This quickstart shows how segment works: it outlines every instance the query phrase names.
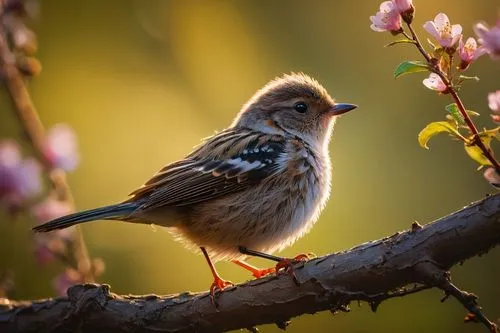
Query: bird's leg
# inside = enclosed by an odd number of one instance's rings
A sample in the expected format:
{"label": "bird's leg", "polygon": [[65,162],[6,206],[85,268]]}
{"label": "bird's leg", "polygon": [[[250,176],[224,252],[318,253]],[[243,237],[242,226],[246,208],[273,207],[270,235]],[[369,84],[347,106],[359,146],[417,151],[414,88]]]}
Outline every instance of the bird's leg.
{"label": "bird's leg", "polygon": [[[312,257],[314,257],[314,254],[300,254],[293,258],[286,258],[280,257],[257,251],[249,249],[243,246],[239,246],[239,251],[243,254],[258,257],[278,262],[277,263],[274,269],[275,273],[278,274],[280,270],[289,273],[294,279],[296,283],[298,282],[293,267],[295,264],[309,260]],[[240,263],[239,265],[243,267]]]}
{"label": "bird's leg", "polygon": [[234,263],[247,270],[250,271],[255,278],[260,278],[275,272],[276,271],[275,267],[270,268],[266,269],[261,269],[254,266],[244,261],[240,260],[233,260],[233,264]]}
{"label": "bird's leg", "polygon": [[285,258],[272,255],[262,252],[249,249],[243,246],[239,246],[238,248],[240,253],[243,254],[251,256],[258,257],[278,262],[283,261]]}
{"label": "bird's leg", "polygon": [[226,280],[224,280],[220,277],[205,248],[204,247],[200,247],[201,250],[209,266],[214,278],[214,282],[212,284],[210,288],[210,293],[213,301],[215,293],[218,290],[223,291],[226,287],[235,285],[231,282]]}

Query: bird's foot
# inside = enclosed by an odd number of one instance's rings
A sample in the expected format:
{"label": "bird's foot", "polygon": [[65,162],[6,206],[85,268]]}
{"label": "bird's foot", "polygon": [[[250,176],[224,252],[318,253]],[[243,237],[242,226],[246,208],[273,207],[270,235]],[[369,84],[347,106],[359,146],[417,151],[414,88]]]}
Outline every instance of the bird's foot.
{"label": "bird's foot", "polygon": [[299,283],[295,273],[294,266],[295,265],[302,262],[305,262],[317,256],[311,253],[306,253],[308,254],[300,254],[293,258],[284,258],[277,263],[275,267],[276,276],[277,275],[282,271],[291,275],[297,285],[299,285]]}
{"label": "bird's foot", "polygon": [[210,288],[210,294],[212,298],[213,299],[217,291],[222,291],[226,288],[234,285],[231,281],[225,280],[219,277],[220,276],[216,276],[214,277],[214,281],[212,284]]}
{"label": "bird's foot", "polygon": [[276,268],[275,267],[271,267],[271,268],[262,269],[258,269],[254,271],[252,271],[252,275],[257,279],[274,273],[276,272]]}
{"label": "bird's foot", "polygon": [[251,272],[252,275],[257,279],[268,275],[271,274],[275,273],[275,267],[263,269],[261,269],[250,264],[242,260],[234,260],[233,262],[239,266]]}

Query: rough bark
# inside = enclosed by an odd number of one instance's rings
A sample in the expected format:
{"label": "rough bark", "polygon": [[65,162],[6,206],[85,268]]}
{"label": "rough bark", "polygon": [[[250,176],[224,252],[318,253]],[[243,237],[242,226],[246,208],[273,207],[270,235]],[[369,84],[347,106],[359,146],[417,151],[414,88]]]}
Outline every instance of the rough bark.
{"label": "rough bark", "polygon": [[500,195],[494,195],[473,204],[457,212],[424,226],[413,224],[410,229],[382,239],[365,243],[349,250],[317,258],[296,266],[295,272],[298,283],[288,274],[266,277],[238,285],[216,295],[215,306],[207,293],[168,295],[121,296],[111,293],[109,285],[78,285],[69,289],[67,297],[35,301],[0,301],[0,332],[182,332],[215,332],[241,328],[249,328],[266,323],[276,323],[283,328],[290,318],[306,313],[313,313],[325,310],[338,311],[346,310],[349,302],[360,300],[369,302],[374,310],[381,301],[433,287],[439,288],[458,299],[473,315],[477,320],[482,322],[493,332],[496,328],[478,309],[473,295],[460,290],[451,283],[447,270],[473,256],[485,253],[500,242]]}

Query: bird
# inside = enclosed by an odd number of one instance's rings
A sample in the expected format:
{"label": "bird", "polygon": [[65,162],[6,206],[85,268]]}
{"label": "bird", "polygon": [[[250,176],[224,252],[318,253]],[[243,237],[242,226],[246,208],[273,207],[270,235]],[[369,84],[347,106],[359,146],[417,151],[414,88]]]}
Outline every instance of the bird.
{"label": "bird", "polygon": [[[270,81],[260,89],[245,103],[227,128],[205,139],[184,158],[166,165],[120,203],[75,213],[58,218],[32,228],[37,232],[47,232],[72,226],[81,223],[99,220],[112,220],[126,222],[157,225],[167,228],[175,239],[181,242],[189,249],[203,253],[214,279],[210,289],[211,295],[232,285],[230,281],[222,279],[213,263],[222,260],[231,261],[248,270],[257,278],[281,270],[287,270],[298,261],[307,259],[307,255],[300,255],[294,258],[282,258],[271,254],[289,246],[309,231],[317,220],[329,197],[331,186],[331,164],[328,147],[337,117],[357,107],[353,104],[335,102],[324,87],[313,78],[303,73],[291,73],[282,75]],[[268,269],[259,269],[244,261],[250,256],[263,257],[277,262],[276,266]]]}

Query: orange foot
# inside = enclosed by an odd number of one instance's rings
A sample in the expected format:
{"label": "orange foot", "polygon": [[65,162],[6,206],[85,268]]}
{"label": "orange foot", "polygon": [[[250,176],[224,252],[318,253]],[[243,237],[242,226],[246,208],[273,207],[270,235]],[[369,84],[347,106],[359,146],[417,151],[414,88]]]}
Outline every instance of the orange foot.
{"label": "orange foot", "polygon": [[301,262],[305,262],[315,257],[315,255],[311,253],[307,253],[309,254],[300,254],[293,258],[284,258],[276,264],[275,271],[278,275],[281,270],[286,273],[290,274],[293,278],[296,284],[299,284],[294,270],[294,265]]}
{"label": "orange foot", "polygon": [[212,297],[213,298],[214,297],[216,292],[219,291],[223,291],[226,287],[233,286],[235,285],[230,281],[224,280],[218,276],[215,276],[214,282],[212,284],[210,288],[210,294]]}
{"label": "orange foot", "polygon": [[242,260],[235,260],[232,262],[243,268],[251,272],[252,275],[257,279],[268,275],[274,273],[275,273],[275,268],[260,269]]}
{"label": "orange foot", "polygon": [[272,268],[262,269],[258,269],[252,272],[252,275],[256,278],[258,279],[259,278],[272,274],[276,272],[276,270],[273,266]]}

